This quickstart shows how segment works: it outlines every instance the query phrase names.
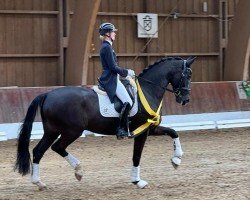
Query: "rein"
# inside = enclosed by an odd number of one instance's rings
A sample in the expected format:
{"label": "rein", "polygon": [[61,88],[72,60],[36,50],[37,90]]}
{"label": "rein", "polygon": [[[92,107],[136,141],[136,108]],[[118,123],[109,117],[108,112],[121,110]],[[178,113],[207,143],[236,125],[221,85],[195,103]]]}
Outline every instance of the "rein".
{"label": "rein", "polygon": [[175,91],[167,88],[167,87],[162,86],[155,83],[147,79],[140,77],[136,75],[134,76],[138,79],[142,79],[144,81],[149,83],[153,85],[161,88],[172,93],[175,93]]}

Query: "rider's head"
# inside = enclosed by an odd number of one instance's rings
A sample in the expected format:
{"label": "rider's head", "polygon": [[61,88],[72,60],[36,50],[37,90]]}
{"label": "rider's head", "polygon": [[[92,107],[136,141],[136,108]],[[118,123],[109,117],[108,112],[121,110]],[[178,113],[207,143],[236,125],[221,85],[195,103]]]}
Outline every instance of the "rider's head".
{"label": "rider's head", "polygon": [[113,41],[115,40],[116,33],[115,33],[117,30],[113,24],[109,23],[102,23],[99,28],[99,29],[100,38],[103,40],[107,39]]}

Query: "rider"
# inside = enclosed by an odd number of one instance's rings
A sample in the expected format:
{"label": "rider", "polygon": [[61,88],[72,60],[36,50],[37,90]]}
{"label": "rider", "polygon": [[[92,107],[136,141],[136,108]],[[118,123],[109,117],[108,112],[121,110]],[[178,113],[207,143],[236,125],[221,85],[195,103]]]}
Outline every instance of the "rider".
{"label": "rider", "polygon": [[116,135],[118,139],[121,139],[128,136],[128,118],[129,112],[132,107],[132,101],[127,91],[124,86],[119,79],[119,75],[122,77],[135,76],[135,72],[130,69],[125,69],[118,66],[117,59],[116,55],[112,47],[113,42],[114,42],[117,30],[113,24],[109,23],[102,23],[99,29],[100,39],[103,41],[101,46],[100,53],[101,62],[103,71],[99,80],[100,85],[105,89],[112,104],[114,101],[114,97],[116,96],[122,101],[123,105],[120,115],[120,120]]}

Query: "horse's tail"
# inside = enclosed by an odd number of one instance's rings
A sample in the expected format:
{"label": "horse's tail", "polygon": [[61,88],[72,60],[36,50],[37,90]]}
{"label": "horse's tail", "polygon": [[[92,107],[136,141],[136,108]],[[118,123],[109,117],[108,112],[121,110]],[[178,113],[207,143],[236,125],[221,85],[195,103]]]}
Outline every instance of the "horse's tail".
{"label": "horse's tail", "polygon": [[41,108],[42,105],[47,95],[47,93],[38,96],[32,101],[29,107],[25,117],[22,125],[21,128],[18,139],[17,152],[17,156],[15,165],[14,170],[18,169],[18,172],[24,176],[30,172],[31,158],[30,160],[29,146],[32,128],[33,123],[35,118],[38,106]]}

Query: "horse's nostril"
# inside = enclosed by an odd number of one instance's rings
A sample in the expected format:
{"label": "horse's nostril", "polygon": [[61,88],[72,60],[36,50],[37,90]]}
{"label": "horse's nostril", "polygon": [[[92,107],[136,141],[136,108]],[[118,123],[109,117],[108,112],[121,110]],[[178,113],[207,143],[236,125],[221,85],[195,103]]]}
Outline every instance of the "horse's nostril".
{"label": "horse's nostril", "polygon": [[189,99],[185,100],[182,102],[182,105],[184,105],[188,103],[189,103]]}

